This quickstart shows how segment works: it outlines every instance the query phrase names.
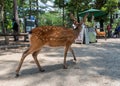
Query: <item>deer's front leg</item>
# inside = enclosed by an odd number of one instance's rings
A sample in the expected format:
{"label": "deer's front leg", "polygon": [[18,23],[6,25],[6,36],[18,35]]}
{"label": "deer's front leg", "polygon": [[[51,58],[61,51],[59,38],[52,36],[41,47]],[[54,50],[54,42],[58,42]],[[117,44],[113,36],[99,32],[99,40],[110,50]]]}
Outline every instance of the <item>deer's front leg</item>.
{"label": "deer's front leg", "polygon": [[65,48],[64,53],[64,63],[63,68],[66,69],[67,69],[66,59],[68,50],[69,48],[68,44]]}
{"label": "deer's front leg", "polygon": [[73,56],[75,62],[76,62],[76,58],[73,50],[71,47],[69,49],[71,52]]}

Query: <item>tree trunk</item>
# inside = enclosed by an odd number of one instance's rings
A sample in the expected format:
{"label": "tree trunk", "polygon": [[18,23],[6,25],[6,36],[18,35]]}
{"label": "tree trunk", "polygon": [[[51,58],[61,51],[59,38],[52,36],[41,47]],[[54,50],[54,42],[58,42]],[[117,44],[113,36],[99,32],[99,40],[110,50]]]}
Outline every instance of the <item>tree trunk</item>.
{"label": "tree trunk", "polygon": [[110,26],[112,27],[113,20],[112,13],[110,13]]}
{"label": "tree trunk", "polygon": [[13,12],[14,18],[18,24],[18,28],[20,32],[20,28],[19,25],[20,27],[19,22],[18,14],[17,5],[17,0],[13,0]]}
{"label": "tree trunk", "polygon": [[32,10],[31,4],[31,0],[29,0],[30,11],[29,16],[30,18],[32,14],[32,13],[31,9]]}
{"label": "tree trunk", "polygon": [[[3,5],[4,1],[3,0],[3,3],[1,5],[1,25],[2,31],[5,35],[6,32],[6,29],[4,27],[4,3]],[[9,37],[7,36],[5,36],[5,44],[9,44]]]}
{"label": "tree trunk", "polygon": [[77,21],[80,22],[79,15],[78,9],[76,13],[77,15]]}
{"label": "tree trunk", "polygon": [[39,7],[38,2],[38,0],[36,0],[36,4],[37,8],[36,11],[37,9],[37,15],[35,21],[36,27],[38,27],[38,23],[39,13],[38,9],[39,11],[38,5]]}
{"label": "tree trunk", "polygon": [[2,32],[5,33],[6,32],[4,28],[4,6],[2,6],[1,11],[1,24]]}

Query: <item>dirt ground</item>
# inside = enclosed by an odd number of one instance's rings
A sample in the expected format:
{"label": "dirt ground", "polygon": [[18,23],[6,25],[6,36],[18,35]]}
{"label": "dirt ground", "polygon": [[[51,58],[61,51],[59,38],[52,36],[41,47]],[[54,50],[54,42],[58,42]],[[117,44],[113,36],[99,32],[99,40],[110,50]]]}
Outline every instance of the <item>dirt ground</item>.
{"label": "dirt ground", "polygon": [[41,65],[45,70],[45,72],[39,72],[37,67],[35,63],[30,62],[34,60],[33,59],[31,55],[27,56],[27,57],[24,62],[20,71],[20,76],[17,78],[15,78],[15,71],[18,65],[18,63],[24,50],[28,47],[19,46],[19,48],[1,49],[0,52],[0,86],[120,86],[120,38],[111,38],[106,41],[103,39],[98,39],[98,43],[92,43],[87,45],[79,44],[73,44],[72,46],[76,55],[77,61],[76,63],[72,62],[73,58],[70,52],[69,51],[67,59],[68,69],[64,69],[62,68],[63,64],[63,48],[50,48],[44,47],[40,53],[38,57],[39,61]]}

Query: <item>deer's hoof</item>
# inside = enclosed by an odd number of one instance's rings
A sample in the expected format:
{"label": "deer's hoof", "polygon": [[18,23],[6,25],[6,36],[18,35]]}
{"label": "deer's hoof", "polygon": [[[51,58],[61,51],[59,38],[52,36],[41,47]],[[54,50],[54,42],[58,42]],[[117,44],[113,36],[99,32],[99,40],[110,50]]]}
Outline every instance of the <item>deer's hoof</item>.
{"label": "deer's hoof", "polygon": [[46,71],[44,69],[40,69],[41,73],[42,72]]}
{"label": "deer's hoof", "polygon": [[77,63],[77,60],[75,59],[72,61],[75,63]]}
{"label": "deer's hoof", "polygon": [[74,57],[74,61],[77,61],[76,57],[75,59]]}
{"label": "deer's hoof", "polygon": [[15,78],[18,78],[19,76],[19,74],[16,74]]}
{"label": "deer's hoof", "polygon": [[68,68],[65,64],[63,67],[63,69],[67,69]]}
{"label": "deer's hoof", "polygon": [[78,60],[76,58],[72,60],[76,62]]}

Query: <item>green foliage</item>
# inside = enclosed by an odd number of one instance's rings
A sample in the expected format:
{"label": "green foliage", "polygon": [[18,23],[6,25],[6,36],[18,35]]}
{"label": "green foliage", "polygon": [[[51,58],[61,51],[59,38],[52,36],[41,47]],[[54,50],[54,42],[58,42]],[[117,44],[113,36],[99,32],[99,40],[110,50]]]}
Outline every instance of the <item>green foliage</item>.
{"label": "green foliage", "polygon": [[[120,0],[94,0],[95,1],[94,5],[90,5],[89,3],[93,0],[64,0],[64,4],[63,5],[63,0],[55,0],[56,6],[63,7],[64,5],[65,9],[65,13],[66,13],[65,15],[70,12],[72,12],[76,14],[87,9],[89,9],[93,7],[94,8],[96,8],[104,11],[108,13],[108,14],[112,14],[118,10],[117,5],[118,7],[118,1]],[[62,19],[62,15],[61,15],[58,13],[42,13],[41,15],[41,12],[36,10],[34,11],[26,10],[24,9],[29,9],[31,5],[31,8],[37,7],[36,2],[37,4],[37,0],[17,0],[18,4],[18,8],[21,8],[17,10],[19,11],[19,17],[25,18],[24,17],[29,15],[31,14],[38,17],[39,23],[39,25],[62,25],[63,21]],[[0,0],[0,2],[4,2],[1,4],[4,4],[5,16],[4,14],[5,18],[4,18],[5,20],[5,27],[7,28],[11,28],[11,20],[13,17],[13,0]],[[104,21],[108,22],[109,19],[107,15],[105,18],[101,17],[105,20]],[[42,1],[44,3],[45,3],[49,0],[39,0]],[[45,8],[43,7],[38,7],[41,8]],[[115,27],[114,23],[113,26],[114,27]],[[30,1],[31,3],[31,4],[29,3]],[[37,15],[40,14],[40,16]],[[115,22],[114,22],[115,24],[117,23]],[[59,4],[61,3],[62,5]],[[98,19],[100,19],[99,17]],[[116,19],[115,21],[117,21]]]}
{"label": "green foliage", "polygon": [[113,13],[119,9],[117,9],[118,5],[118,0],[107,0],[107,2],[102,6],[102,10],[106,11],[108,13]]}
{"label": "green foliage", "polygon": [[45,13],[45,14],[40,15],[40,18],[39,25],[55,25],[59,26],[62,25],[62,17],[60,17],[59,13],[51,13],[53,14],[49,13]]}
{"label": "green foliage", "polygon": [[119,25],[119,23],[120,19],[115,19],[113,25],[112,23],[112,28],[114,29],[117,28],[115,27]]}
{"label": "green foliage", "polygon": [[55,0],[55,4],[60,7],[64,7],[63,6],[67,8],[67,10],[68,10],[72,12],[78,11],[82,11],[86,9],[90,8],[90,5],[87,5],[92,1],[90,0],[63,0],[65,1],[61,0]]}
{"label": "green foliage", "polygon": [[92,22],[87,21],[85,24],[88,28],[95,26],[94,25],[94,23]]}

